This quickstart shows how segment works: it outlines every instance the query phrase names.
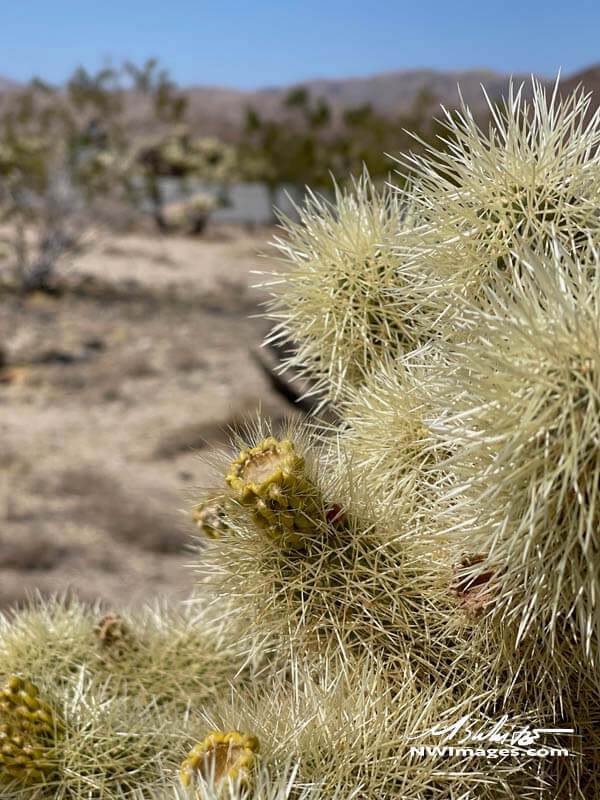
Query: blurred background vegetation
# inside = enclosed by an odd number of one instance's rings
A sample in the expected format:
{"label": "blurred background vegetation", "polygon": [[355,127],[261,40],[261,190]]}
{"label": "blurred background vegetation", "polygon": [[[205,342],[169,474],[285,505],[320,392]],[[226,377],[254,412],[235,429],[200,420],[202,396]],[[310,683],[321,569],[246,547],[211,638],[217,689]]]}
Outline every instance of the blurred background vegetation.
{"label": "blurred background vegetation", "polygon": [[78,67],[63,87],[54,87],[37,78],[9,95],[0,118],[0,221],[12,231],[5,244],[13,268],[10,276],[26,291],[47,289],[62,255],[76,248],[90,225],[130,230],[151,220],[158,231],[202,235],[212,211],[231,204],[231,185],[257,184],[267,189],[269,205],[274,205],[282,188],[299,198],[307,185],[318,191],[329,191],[333,181],[344,182],[359,175],[366,166],[376,182],[388,179],[394,166],[388,154],[439,142],[440,125],[433,119],[438,100],[426,87],[418,92],[408,113],[380,114],[370,103],[339,109],[301,86],[290,88],[270,114],[247,105],[242,125],[224,138],[205,135],[188,121],[188,99],[155,59],[139,66],[130,62],[93,72]]}

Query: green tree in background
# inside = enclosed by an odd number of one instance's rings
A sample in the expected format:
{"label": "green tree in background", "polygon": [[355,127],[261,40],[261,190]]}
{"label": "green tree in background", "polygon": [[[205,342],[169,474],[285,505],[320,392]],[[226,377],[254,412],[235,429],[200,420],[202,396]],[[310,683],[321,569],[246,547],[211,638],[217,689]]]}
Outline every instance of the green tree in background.
{"label": "green tree in background", "polygon": [[[390,156],[413,149],[420,150],[427,144],[436,145],[441,127],[433,118],[437,104],[435,96],[425,87],[418,93],[410,109],[403,114],[387,115],[379,112],[370,104],[334,110],[325,99],[313,97],[305,86],[290,89],[273,115],[263,116],[252,106],[247,109],[240,151],[243,177],[264,182],[274,200],[276,190],[282,185],[291,185],[302,191],[307,184],[320,190],[330,186],[331,175],[340,183],[361,175],[365,166],[376,183],[387,179],[395,166]],[[415,134],[406,133],[409,127]]]}

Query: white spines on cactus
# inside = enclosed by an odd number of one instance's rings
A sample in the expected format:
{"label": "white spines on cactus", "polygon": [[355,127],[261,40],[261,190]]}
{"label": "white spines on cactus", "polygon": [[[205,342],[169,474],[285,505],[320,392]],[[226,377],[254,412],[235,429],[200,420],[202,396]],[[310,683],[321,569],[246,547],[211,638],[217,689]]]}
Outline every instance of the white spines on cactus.
{"label": "white spines on cactus", "polygon": [[[534,78],[530,87],[510,85],[507,99],[501,105],[488,101],[490,120],[489,128],[484,130],[464,102],[458,111],[445,111],[445,150],[426,145],[424,153],[408,155],[402,161],[411,170],[418,190],[411,195],[421,222],[421,242],[418,248],[424,269],[443,280],[442,287],[452,287],[459,294],[483,302],[485,288],[512,276],[511,253],[518,238],[526,239],[532,249],[543,252],[553,238],[574,251],[600,232],[600,160],[597,155],[600,138],[600,109],[592,110],[591,96],[580,89],[562,99],[558,80],[551,90]],[[444,289],[437,300],[442,308],[448,299]]]}
{"label": "white spines on cactus", "polygon": [[518,619],[522,635],[537,623],[546,631],[546,647],[560,647],[568,630],[589,654],[597,653],[600,630],[600,551],[597,540],[600,509],[600,281],[598,275],[599,253],[594,249],[576,259],[562,252],[557,242],[549,254],[523,256],[523,277],[518,298],[508,290],[489,295],[490,309],[486,314],[472,309],[473,320],[479,320],[469,340],[455,346],[447,368],[441,370],[437,392],[443,410],[435,426],[440,441],[456,451],[454,499],[462,497],[465,513],[461,525],[448,515],[458,546],[486,556],[471,572],[494,569],[490,587],[496,612],[501,609],[506,621]]}
{"label": "white spines on cactus", "polygon": [[366,173],[346,190],[336,185],[333,202],[309,192],[305,205],[298,209],[300,222],[282,219],[282,234],[273,241],[281,256],[283,268],[263,284],[272,294],[266,315],[276,323],[268,341],[285,345],[290,350],[284,365],[313,382],[313,392],[335,400],[344,390],[361,385],[367,375],[385,358],[410,352],[429,334],[432,321],[428,290],[417,270],[392,247],[401,232],[410,232],[414,224],[412,208],[388,185],[379,191]]}

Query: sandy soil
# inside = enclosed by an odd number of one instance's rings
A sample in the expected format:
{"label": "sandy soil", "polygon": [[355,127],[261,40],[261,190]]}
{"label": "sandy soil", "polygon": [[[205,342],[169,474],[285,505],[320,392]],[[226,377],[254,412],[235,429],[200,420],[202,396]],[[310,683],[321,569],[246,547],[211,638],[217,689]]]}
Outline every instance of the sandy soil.
{"label": "sandy soil", "polygon": [[259,406],[278,419],[293,409],[273,388],[253,356],[266,328],[264,320],[248,318],[256,312],[261,293],[251,289],[251,270],[269,267],[256,253],[265,250],[266,235],[233,231],[211,241],[131,236],[99,242],[75,261],[68,274],[70,290],[60,296],[0,297],[0,342],[8,363],[0,372],[0,606],[19,602],[38,589],[44,594],[70,591],[84,599],[102,598],[111,605],[138,603],[157,596],[178,597],[188,595],[195,577],[187,566],[195,559],[189,549],[193,529],[188,514],[197,487],[211,482],[203,458],[224,441],[226,429]]}

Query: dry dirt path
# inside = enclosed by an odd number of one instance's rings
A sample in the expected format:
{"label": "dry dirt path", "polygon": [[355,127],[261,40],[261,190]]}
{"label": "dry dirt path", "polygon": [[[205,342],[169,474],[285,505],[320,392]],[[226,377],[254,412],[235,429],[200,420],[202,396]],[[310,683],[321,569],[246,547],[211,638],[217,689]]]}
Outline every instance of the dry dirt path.
{"label": "dry dirt path", "polygon": [[260,342],[266,323],[248,316],[255,311],[259,293],[248,289],[251,270],[267,266],[255,254],[266,246],[264,238],[236,233],[228,242],[125,237],[97,246],[74,265],[73,276],[92,276],[80,290],[58,296],[0,297],[0,342],[10,361],[0,384],[0,606],[20,601],[36,590],[47,593],[71,591],[83,599],[104,599],[108,604],[137,603],[160,596],[187,596],[193,583],[189,545],[193,529],[186,514],[198,486],[210,479],[201,457],[223,441],[225,428],[260,405],[277,418],[290,412],[290,406],[274,392],[250,353]]}

